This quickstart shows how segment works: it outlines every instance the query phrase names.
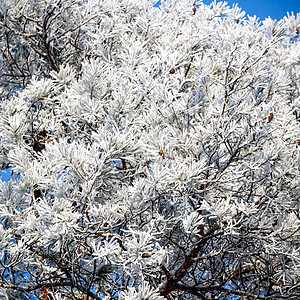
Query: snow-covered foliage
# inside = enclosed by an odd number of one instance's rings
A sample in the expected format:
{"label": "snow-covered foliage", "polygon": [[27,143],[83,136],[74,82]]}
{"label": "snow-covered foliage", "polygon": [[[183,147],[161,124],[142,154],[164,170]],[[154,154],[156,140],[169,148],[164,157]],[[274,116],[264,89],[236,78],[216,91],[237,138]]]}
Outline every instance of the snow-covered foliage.
{"label": "snow-covered foliage", "polygon": [[265,299],[299,298],[300,262],[299,180],[300,110],[300,16],[289,15],[278,22],[271,19],[260,21],[254,17],[248,17],[236,6],[230,8],[221,2],[205,5],[200,1],[162,1],[160,8],[154,7],[155,1],[138,0],[2,0],[0,10],[1,85],[2,99],[0,116],[1,160],[2,169],[12,167],[12,180],[0,183],[0,299],[104,299],[229,299],[233,297]]}

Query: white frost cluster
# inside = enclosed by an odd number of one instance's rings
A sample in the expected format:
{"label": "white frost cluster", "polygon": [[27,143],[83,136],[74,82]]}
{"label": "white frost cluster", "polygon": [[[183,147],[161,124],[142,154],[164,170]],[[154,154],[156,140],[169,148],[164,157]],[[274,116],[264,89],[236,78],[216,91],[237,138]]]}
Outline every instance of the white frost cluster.
{"label": "white frost cluster", "polygon": [[[67,299],[80,295],[125,300],[141,299],[158,300],[166,296],[177,299],[230,297],[230,290],[237,289],[237,295],[264,295],[259,289],[267,286],[276,293],[293,293],[292,285],[299,282],[299,218],[300,76],[299,15],[290,15],[278,22],[268,19],[261,22],[255,17],[247,17],[238,6],[230,7],[224,1],[205,5],[200,1],[162,1],[160,8],[154,6],[156,1],[140,0],[86,0],[66,1],[30,0],[26,1],[8,0],[0,11],[0,27],[6,22],[16,31],[25,29],[20,35],[12,35],[23,51],[18,59],[25,79],[31,77],[24,87],[2,100],[0,111],[0,160],[2,168],[12,172],[11,182],[0,182],[0,258],[1,267],[0,297],[20,297],[22,293],[30,298],[35,291],[52,293],[58,299]],[[10,72],[5,41],[0,38],[1,71]],[[13,90],[18,78],[14,81],[6,80],[0,90]],[[250,272],[239,287],[239,282],[246,271]],[[266,283],[260,280],[272,276]],[[50,289],[42,289],[42,282]]]}

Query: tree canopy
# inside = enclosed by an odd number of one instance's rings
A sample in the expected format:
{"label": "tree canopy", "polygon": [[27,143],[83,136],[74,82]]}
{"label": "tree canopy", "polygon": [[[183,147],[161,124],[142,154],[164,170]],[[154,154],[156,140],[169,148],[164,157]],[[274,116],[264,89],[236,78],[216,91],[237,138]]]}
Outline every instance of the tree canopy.
{"label": "tree canopy", "polygon": [[204,299],[300,299],[299,167],[300,127],[300,15],[290,15],[279,21],[248,16],[237,6],[230,7],[221,2],[205,5],[200,1],[163,1],[158,9],[153,0],[0,0],[0,91],[1,95],[0,122],[0,159],[2,170],[12,169],[12,179],[8,182],[0,181],[0,299],[117,299],[121,300]]}

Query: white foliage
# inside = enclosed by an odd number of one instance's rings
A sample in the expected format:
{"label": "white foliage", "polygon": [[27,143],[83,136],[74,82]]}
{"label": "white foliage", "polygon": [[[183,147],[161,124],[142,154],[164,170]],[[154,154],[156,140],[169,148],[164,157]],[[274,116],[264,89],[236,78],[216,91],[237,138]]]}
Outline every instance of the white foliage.
{"label": "white foliage", "polygon": [[129,287],[127,291],[123,292],[120,293],[119,300],[145,300],[143,299],[152,300],[161,300],[166,299],[160,295],[158,291],[159,290],[156,290],[152,289],[150,285],[147,282],[143,281],[140,286],[137,290],[133,287]]}
{"label": "white foliage", "polygon": [[[44,0],[7,0],[0,9],[0,55],[1,74],[15,74],[15,80],[4,79],[0,86],[3,97],[0,112],[0,159],[2,170],[11,167],[13,178],[7,183],[0,181],[0,243],[2,275],[0,298],[18,299],[22,293],[29,297],[36,291],[47,293],[54,299],[104,296],[108,299],[184,299],[231,297],[231,290],[236,289],[236,296],[262,297],[268,288],[277,297],[288,294],[292,297],[299,278],[299,214],[300,76],[299,15],[288,15],[278,22],[269,18],[261,22],[255,17],[247,17],[237,5],[229,7],[226,2],[214,2],[209,5],[189,0],[176,1],[170,0],[162,1],[160,8],[152,6],[157,1],[109,0],[48,1]],[[20,68],[14,70],[1,29],[11,27],[11,44]],[[23,88],[12,94],[12,89],[23,84]]]}

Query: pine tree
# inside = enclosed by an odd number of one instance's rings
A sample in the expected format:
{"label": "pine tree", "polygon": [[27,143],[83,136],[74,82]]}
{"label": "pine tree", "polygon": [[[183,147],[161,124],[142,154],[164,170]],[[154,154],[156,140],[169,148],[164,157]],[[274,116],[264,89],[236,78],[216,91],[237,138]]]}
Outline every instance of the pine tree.
{"label": "pine tree", "polygon": [[149,299],[299,299],[299,169],[300,45],[299,41],[300,15],[289,15],[278,22],[271,19],[260,21],[255,17],[246,17],[238,6],[229,7],[221,2],[205,5],[200,1],[162,1],[159,8],[154,6],[155,1],[137,0],[2,0],[0,7],[0,55],[1,77],[0,158],[2,170],[12,171],[10,182],[0,181],[0,299]]}

